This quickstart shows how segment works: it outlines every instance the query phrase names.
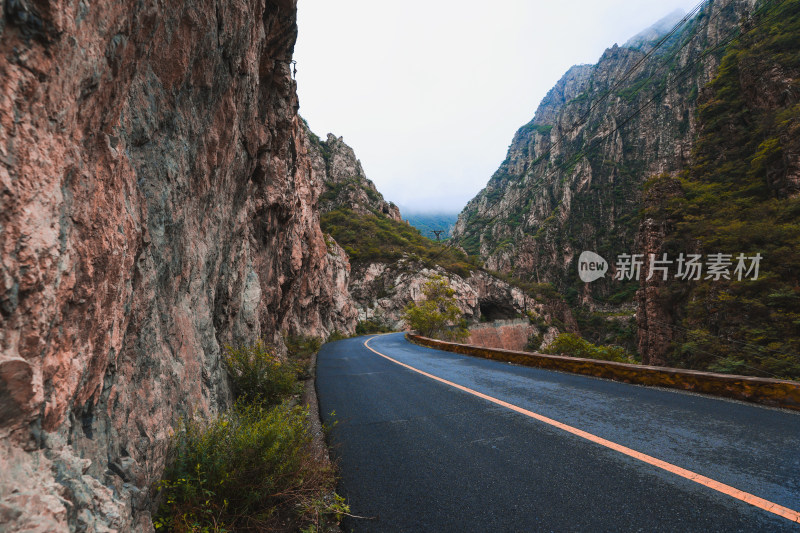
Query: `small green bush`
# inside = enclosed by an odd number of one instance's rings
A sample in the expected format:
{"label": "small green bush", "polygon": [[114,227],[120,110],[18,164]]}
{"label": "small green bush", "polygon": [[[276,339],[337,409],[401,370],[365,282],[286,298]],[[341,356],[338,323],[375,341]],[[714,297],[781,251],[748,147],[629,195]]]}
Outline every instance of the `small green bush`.
{"label": "small green bush", "polygon": [[349,509],[334,491],[336,478],[334,469],[314,450],[307,409],[290,405],[288,399],[299,390],[298,374],[321,344],[320,339],[312,337],[286,336],[289,360],[281,361],[261,342],[252,346],[226,349],[224,360],[232,379],[236,402],[234,408],[209,420],[181,423],[173,439],[164,475],[158,486],[162,503],[152,523],[157,530],[182,532],[273,531],[326,531],[329,525],[336,524]]}
{"label": "small green bush", "polygon": [[309,379],[311,375],[309,371],[312,357],[320,348],[322,344],[322,339],[314,336],[292,335],[284,335],[284,342],[287,348],[287,356],[289,360],[295,364],[298,370],[298,377],[301,379]]}
{"label": "small green bush", "polygon": [[438,338],[446,341],[460,343],[464,343],[469,339],[470,333],[468,326],[467,320],[462,318],[455,325],[448,328],[441,332]]}
{"label": "small green bush", "polygon": [[541,333],[529,335],[524,351],[533,352],[537,352],[540,348],[543,342],[544,337],[545,336]]}
{"label": "small green bush", "polygon": [[326,514],[340,514],[343,503],[338,501],[325,505],[325,496],[332,493],[335,483],[334,473],[315,454],[311,445],[312,439],[306,423],[307,409],[285,405],[269,408],[259,405],[245,406],[237,403],[237,408],[205,422],[183,423],[174,437],[171,460],[159,487],[162,491],[163,502],[154,521],[156,530],[175,531],[260,531],[287,530],[280,524],[288,519],[294,521],[296,527],[318,524]]}
{"label": "small green bush", "polygon": [[336,330],[334,330],[334,331],[330,333],[326,340],[326,342],[333,342],[350,338],[349,336]]}
{"label": "small green bush", "polygon": [[409,302],[404,311],[403,318],[410,327],[422,336],[457,342],[466,340],[469,335],[466,321],[463,317],[461,309],[457,305],[455,297],[455,290],[450,287],[449,280],[439,275],[434,275],[423,286],[422,291],[425,298],[422,302]]}
{"label": "small green bush", "polygon": [[544,351],[544,353],[551,354],[558,354],[576,357],[630,363],[634,362],[633,356],[620,347],[616,346],[598,346],[591,343],[572,333],[561,333]]}
{"label": "small green bush", "polygon": [[260,341],[252,346],[234,348],[227,347],[224,360],[232,380],[234,394],[238,402],[245,404],[257,404],[265,406],[277,405],[287,396],[299,392],[299,385],[297,379],[300,370],[296,364],[290,361],[282,361],[268,349],[264,343]]}

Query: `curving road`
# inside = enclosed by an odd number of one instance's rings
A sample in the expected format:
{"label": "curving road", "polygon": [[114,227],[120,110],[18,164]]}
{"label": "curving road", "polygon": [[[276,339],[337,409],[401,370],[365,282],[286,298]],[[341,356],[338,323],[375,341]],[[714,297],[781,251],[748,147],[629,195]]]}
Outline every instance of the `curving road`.
{"label": "curving road", "polygon": [[342,477],[338,491],[348,500],[352,513],[369,519],[346,518],[344,532],[669,531],[800,531],[797,512],[800,508],[800,414],[674,391],[649,388],[473,358],[413,345],[400,334],[349,339],[324,345],[318,356],[317,390],[324,423],[337,422],[330,434],[334,457],[339,461]]}

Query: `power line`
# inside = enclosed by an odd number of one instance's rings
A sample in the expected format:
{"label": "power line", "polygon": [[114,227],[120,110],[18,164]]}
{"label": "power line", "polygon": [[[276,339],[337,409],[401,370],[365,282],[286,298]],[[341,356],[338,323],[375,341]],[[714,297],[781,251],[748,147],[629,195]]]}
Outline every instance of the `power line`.
{"label": "power line", "polygon": [[594,102],[584,114],[578,122],[585,122],[595,107],[609,96],[636,70],[678,31],[678,29],[694,17],[700,10],[704,6],[711,0],[702,0],[688,13],[655,45],[632,67],[598,98]]}
{"label": "power line", "polygon": [[[549,156],[555,148],[562,144],[565,136],[572,133],[586,121],[591,112],[601,101],[609,96],[623,81],[676,32],[678,28],[690,19],[685,17],[655,47],[597,100],[573,127],[566,133],[559,135],[558,140],[554,143],[537,158],[537,162],[544,161],[545,156]],[[709,332],[694,330],[648,317],[648,323],[660,324],[669,328],[689,334],[699,333],[708,337],[715,337],[724,342],[738,345],[764,357],[764,352],[769,352],[788,358],[787,354],[765,347],[713,334]],[[618,131],[652,104],[667,88],[667,83],[660,89],[643,105],[627,117],[612,130],[606,134],[590,141],[587,147],[574,154],[571,159],[583,157],[592,148]],[[741,25],[737,24],[726,36],[715,45],[704,50],[697,59],[689,63],[672,79],[673,83],[680,81],[699,63],[711,54],[728,44],[737,37]],[[699,35],[701,31],[697,31],[663,62],[643,83],[648,83],[678,54]],[[765,3],[757,10],[751,14],[751,18],[756,18],[767,12],[777,1],[773,0]],[[562,163],[537,181],[534,187],[541,185],[545,180],[564,168],[566,164]],[[774,13],[763,18],[746,30],[750,33],[775,17]],[[778,375],[763,369],[754,367],[742,362],[742,367],[781,379]],[[701,348],[693,347],[694,352],[708,355],[717,361],[727,356],[714,354]],[[452,247],[450,243],[429,260],[435,260]],[[483,223],[484,227],[501,215],[503,211],[499,211]],[[706,26],[716,17],[720,15],[729,4],[707,19]],[[487,207],[483,212],[489,212],[502,202],[502,197],[493,205]],[[701,2],[692,12],[698,11],[706,2]],[[586,298],[598,304],[602,304],[589,296]],[[772,360],[781,361],[775,357],[767,357]],[[529,189],[529,193],[538,192]],[[472,301],[478,297],[467,300]]]}
{"label": "power line", "polygon": [[[592,110],[601,102],[610,96],[615,89],[636,70],[642,65],[645,60],[653,54],[683,25],[691,19],[690,14],[696,14],[708,0],[703,0],[675,25],[668,35],[663,38],[642,58],[633,66],[603,94],[596,98],[594,102],[583,116],[566,132],[560,133],[556,141],[536,158],[536,162],[543,162],[558,146],[563,146],[565,138],[578,130],[587,120]],[[566,167],[564,162],[551,172],[539,179],[537,185]],[[621,128],[621,125],[607,134],[590,142],[605,140]],[[497,218],[503,212],[500,211],[483,223],[484,227]],[[626,122],[643,111],[652,101],[652,100],[635,112]],[[483,211],[489,212],[502,202],[502,198]],[[587,149],[583,149],[572,157],[585,156]],[[680,49],[682,49],[700,33],[696,32]],[[443,250],[432,259],[438,258],[444,251]],[[655,72],[660,71],[667,62],[665,60],[664,65]],[[652,80],[653,74],[647,81]],[[725,8],[719,8],[721,12]],[[706,25],[711,21],[710,17]]]}
{"label": "power line", "polygon": [[[573,123],[571,129],[566,132],[559,134],[559,138],[547,149],[537,157],[537,161],[543,161],[545,156],[549,156],[556,147],[563,144],[564,138],[574,132],[587,121],[592,110],[604,100],[635,71],[671,37],[678,29],[689,21],[709,0],[703,0],[694,7],[691,12],[687,14],[650,50],[634,65],[625,72],[620,78],[615,81],[613,85],[602,94],[595,99],[590,107],[577,122]],[[501,212],[490,218],[487,223],[493,221]],[[556,171],[543,177],[540,181],[551,176]],[[616,129],[602,138],[605,139],[616,131]],[[444,251],[443,250],[432,259],[438,258]],[[498,205],[502,200],[498,200],[494,205]],[[691,41],[690,38],[687,43]]]}
{"label": "power line", "polygon": [[[588,151],[618,131],[652,104],[667,88],[667,84],[659,90],[643,105],[626,118],[607,134],[589,141],[589,145],[573,155],[571,159],[579,159],[587,155]],[[701,61],[717,50],[725,46],[737,37],[738,24],[727,35],[726,37],[715,45],[703,51],[699,58],[688,64],[673,79],[674,83],[680,81]],[[552,171],[541,178],[527,191],[529,195],[539,191],[544,187],[544,181],[566,167],[566,162],[557,165]],[[778,0],[773,0],[766,3],[753,13],[751,17],[759,16]],[[543,161],[545,156],[549,155],[558,143],[556,142],[535,160]],[[484,229],[490,223],[505,212],[499,211],[483,223]],[[748,29],[748,33],[767,22],[770,18],[766,17]],[[682,46],[679,51],[700,34],[699,30]],[[483,211],[489,211],[502,202],[502,197],[492,206]],[[674,54],[655,72],[659,71],[673,58]],[[438,258],[446,249],[445,248],[430,260]],[[717,17],[730,3],[719,10]],[[709,17],[707,24],[715,17]],[[558,140],[564,139],[563,134]],[[648,80],[654,77],[654,73]],[[538,189],[531,189],[538,186]]]}

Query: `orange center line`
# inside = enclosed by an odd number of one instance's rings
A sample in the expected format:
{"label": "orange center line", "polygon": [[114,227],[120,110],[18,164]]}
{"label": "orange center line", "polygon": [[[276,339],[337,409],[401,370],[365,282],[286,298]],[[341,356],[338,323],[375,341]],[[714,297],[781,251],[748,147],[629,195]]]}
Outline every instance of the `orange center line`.
{"label": "orange center line", "polygon": [[512,404],[450,381],[444,379],[401,362],[374,349],[368,343],[376,337],[372,337],[363,343],[366,348],[378,355],[394,363],[432,379],[545,423],[628,456],[634,458],[742,501],[759,508],[795,522],[800,523],[800,512],[793,510],[722,483],[702,475],[613,442],[585,431]]}

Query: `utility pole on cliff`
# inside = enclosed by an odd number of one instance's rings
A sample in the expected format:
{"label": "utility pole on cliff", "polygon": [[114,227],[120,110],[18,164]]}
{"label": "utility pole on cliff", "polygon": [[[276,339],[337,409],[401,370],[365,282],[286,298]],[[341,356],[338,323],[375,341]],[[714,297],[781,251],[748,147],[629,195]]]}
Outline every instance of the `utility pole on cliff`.
{"label": "utility pole on cliff", "polygon": [[446,232],[443,230],[431,230],[431,234],[432,233],[436,236],[437,242],[440,241],[440,235]]}

